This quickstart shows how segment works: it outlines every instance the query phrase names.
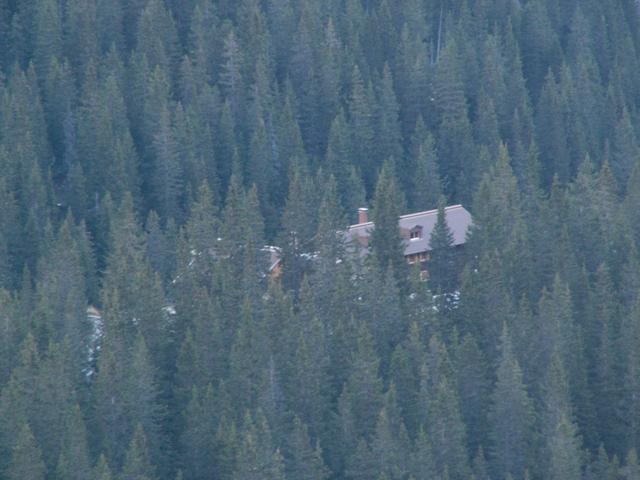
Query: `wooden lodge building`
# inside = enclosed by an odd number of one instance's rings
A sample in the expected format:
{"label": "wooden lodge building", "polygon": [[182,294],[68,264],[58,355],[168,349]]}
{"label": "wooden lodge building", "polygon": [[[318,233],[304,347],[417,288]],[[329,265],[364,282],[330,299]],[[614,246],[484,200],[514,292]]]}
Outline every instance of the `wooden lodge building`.
{"label": "wooden lodge building", "polygon": [[[427,276],[427,263],[429,259],[431,233],[436,225],[438,210],[434,209],[400,216],[399,221],[400,234],[404,241],[404,254],[409,264],[420,263],[422,272]],[[358,219],[359,223],[349,226],[346,232],[347,241],[352,245],[360,256],[366,256],[369,252],[369,242],[371,233],[375,225],[368,218],[368,209],[362,207],[358,212]],[[447,224],[453,235],[453,242],[455,247],[461,247],[466,242],[467,232],[472,223],[472,218],[469,212],[461,205],[453,205],[445,208],[445,217]]]}

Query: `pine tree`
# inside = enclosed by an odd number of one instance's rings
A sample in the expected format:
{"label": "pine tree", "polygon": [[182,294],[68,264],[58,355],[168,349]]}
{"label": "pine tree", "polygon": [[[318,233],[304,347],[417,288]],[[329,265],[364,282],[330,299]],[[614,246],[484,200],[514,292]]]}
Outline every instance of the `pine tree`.
{"label": "pine tree", "polygon": [[476,183],[480,178],[477,174],[466,167],[468,159],[475,155],[475,147],[472,137],[462,76],[461,57],[458,44],[453,38],[449,38],[439,58],[434,83],[434,92],[439,115],[438,130],[438,154],[441,164],[446,167],[441,170],[447,186],[446,192],[449,197],[461,201],[469,200],[468,192],[474,191]]}
{"label": "pine tree", "polygon": [[330,399],[336,394],[331,387],[330,361],[325,328],[317,317],[313,317],[299,334],[293,361],[292,376],[291,381],[284,384],[289,385],[292,410],[296,412],[309,427],[312,434],[323,439],[322,434],[326,433],[326,419],[330,405]]}
{"label": "pine tree", "polygon": [[18,320],[18,300],[5,289],[0,289],[0,320],[3,330],[3,335],[0,339],[0,383],[6,386],[12,371],[15,367],[15,359],[17,356],[21,333],[21,326]]}
{"label": "pine tree", "polygon": [[230,378],[229,389],[231,396],[231,401],[245,409],[255,407],[258,394],[266,380],[266,372],[269,362],[269,355],[268,344],[262,340],[267,336],[266,328],[262,320],[252,309],[249,298],[244,300],[239,324],[237,328],[229,356],[229,362]]}
{"label": "pine tree", "polygon": [[207,478],[209,472],[215,471],[216,447],[215,439],[218,425],[217,424],[218,417],[217,406],[214,396],[213,388],[209,385],[204,390],[193,387],[191,399],[185,411],[185,427],[180,439],[183,462],[183,469],[188,478],[199,479]]}
{"label": "pine tree", "polygon": [[337,183],[334,176],[330,175],[322,188],[323,194],[318,213],[318,221],[316,237],[316,243],[319,254],[315,266],[315,280],[316,290],[315,295],[320,306],[328,300],[333,282],[326,282],[327,278],[332,277],[330,272],[334,272],[345,259],[345,246],[340,231],[347,222],[338,196]]}
{"label": "pine tree", "polygon": [[112,480],[112,475],[110,470],[105,455],[101,454],[94,468],[92,473],[91,480]]}
{"label": "pine tree", "polygon": [[492,398],[492,407],[489,414],[490,423],[492,428],[493,452],[493,467],[495,472],[499,477],[509,474],[521,476],[530,464],[531,460],[530,444],[532,436],[533,406],[522,380],[522,372],[513,351],[510,335],[505,324],[501,339],[501,357],[497,372],[497,379]]}
{"label": "pine tree", "polygon": [[45,480],[46,469],[41,457],[41,452],[32,434],[28,424],[24,424],[16,440],[12,455],[10,464],[7,471],[7,478],[10,480],[21,480],[26,479],[41,480]]}
{"label": "pine tree", "polygon": [[68,414],[69,422],[64,438],[63,445],[56,471],[57,478],[74,480],[87,479],[92,478],[87,439],[87,433],[85,425],[79,405],[76,404]]}
{"label": "pine tree", "polygon": [[[0,178],[0,201],[5,207],[0,215],[0,228],[3,233],[0,236],[0,286],[3,288],[10,288],[17,281],[17,264],[22,260],[15,256],[19,234],[17,219],[18,212],[15,195],[9,187],[6,180]],[[0,147],[0,158],[5,154]]]}
{"label": "pine tree", "polygon": [[385,272],[373,260],[371,269],[364,276],[365,286],[364,297],[366,304],[362,311],[376,342],[377,350],[382,362],[382,370],[386,373],[393,350],[404,335],[406,328],[401,307],[401,298],[392,267],[390,265]]}
{"label": "pine tree", "polygon": [[34,401],[37,391],[38,371],[40,360],[36,344],[32,335],[27,335],[21,346],[18,356],[19,360],[11,373],[11,377],[0,395],[0,413],[7,420],[0,425],[0,459],[3,470],[8,467],[16,441],[33,408]]}
{"label": "pine tree", "polygon": [[460,413],[458,397],[447,378],[442,378],[434,387],[433,398],[428,403],[428,415],[426,430],[433,443],[433,454],[437,472],[442,476],[447,475],[451,480],[468,478],[470,472],[466,446],[466,429]]}
{"label": "pine tree", "polygon": [[223,56],[224,60],[220,77],[220,84],[229,102],[233,116],[235,124],[239,126],[244,124],[242,121],[244,117],[243,110],[246,92],[242,70],[243,70],[244,57],[236,36],[234,30],[230,30],[228,35],[224,41],[224,51]]}
{"label": "pine tree", "polygon": [[285,462],[285,471],[288,478],[297,478],[307,480],[326,480],[329,476],[329,472],[324,464],[322,457],[322,452],[318,443],[314,447],[309,436],[306,425],[296,416],[293,423],[293,430],[290,437],[289,444],[289,450],[292,454],[290,460]]}
{"label": "pine tree", "polygon": [[[621,381],[624,376],[622,369],[624,362],[620,360],[621,351],[620,347],[620,326],[618,316],[618,305],[607,292],[612,292],[614,288],[609,268],[604,263],[598,269],[592,290],[589,322],[585,327],[585,343],[587,347],[587,354],[591,361],[589,373],[596,415],[595,424],[601,440],[608,449],[613,452],[625,454],[621,448],[623,444],[624,430],[623,426],[622,397],[623,386]],[[606,428],[604,421],[606,417]]]}
{"label": "pine tree", "polygon": [[375,130],[377,164],[381,166],[387,159],[392,158],[398,161],[403,157],[402,140],[399,119],[399,108],[394,89],[393,77],[388,64],[385,64],[379,86],[376,117],[376,126]]}
{"label": "pine tree", "polygon": [[443,186],[439,171],[439,166],[433,137],[430,134],[423,143],[418,146],[417,155],[415,162],[416,167],[412,179],[412,191],[411,202],[414,210],[425,210],[437,207],[438,202],[443,192]]}
{"label": "pine tree", "polygon": [[582,467],[580,447],[575,426],[565,417],[562,417],[554,435],[550,440],[551,462],[551,475],[549,478],[557,480],[564,479],[570,480],[573,479],[578,480],[582,479]]}
{"label": "pine tree", "polygon": [[454,242],[453,235],[447,223],[445,208],[446,203],[444,197],[441,197],[438,202],[438,212],[436,222],[431,234],[429,242],[431,252],[428,265],[429,275],[429,284],[432,291],[441,294],[453,293],[457,283],[457,264],[456,253],[454,249]]}
{"label": "pine tree", "polygon": [[348,458],[345,473],[348,478],[355,480],[363,480],[373,478],[378,473],[374,456],[370,448],[364,439],[360,439],[355,449]]}
{"label": "pine tree", "polygon": [[[98,14],[97,5],[103,3],[92,0],[88,1],[75,0],[67,4],[64,26],[64,49],[70,59],[72,66],[78,77],[84,72],[90,60],[97,58],[99,48],[99,39]],[[100,28],[107,29],[114,25],[104,24]],[[111,48],[111,42],[103,46]],[[101,16],[100,20],[104,21],[108,19]],[[100,13],[104,13],[104,9]]]}
{"label": "pine tree", "polygon": [[624,416],[627,420],[627,445],[631,448],[636,448],[640,439],[640,427],[637,423],[637,417],[635,413],[639,407],[636,398],[636,392],[639,386],[638,383],[637,369],[640,368],[640,359],[637,348],[637,340],[640,333],[639,326],[640,306],[637,301],[628,317],[623,322],[621,329],[622,346],[626,363],[624,387],[626,399]]}
{"label": "pine tree", "polygon": [[72,360],[75,365],[81,365],[86,362],[85,353],[89,326],[86,320],[87,290],[80,249],[75,237],[76,230],[70,215],[62,225],[50,250],[44,253],[39,266],[35,292],[36,302],[37,330],[40,334],[38,340],[44,345],[51,341],[58,342],[67,337],[73,350]]}
{"label": "pine tree", "polygon": [[353,71],[351,83],[352,85],[351,95],[349,101],[349,115],[351,135],[351,144],[353,149],[354,163],[362,170],[365,183],[365,187],[369,190],[373,188],[374,184],[375,172],[378,166],[373,161],[373,144],[375,132],[374,127],[374,115],[371,94],[365,83],[361,72],[356,64]]}
{"label": "pine tree", "polygon": [[619,185],[624,185],[635,165],[640,154],[639,148],[628,111],[625,107],[615,127],[614,133],[612,155],[613,164],[616,179]]}
{"label": "pine tree", "polygon": [[128,449],[125,462],[120,477],[124,480],[152,480],[156,478],[154,474],[154,468],[150,461],[150,453],[148,450],[147,442],[142,425],[138,424],[136,427]]}
{"label": "pine tree", "polygon": [[484,354],[480,349],[476,340],[472,335],[466,334],[455,350],[455,369],[457,381],[458,394],[460,399],[460,409],[467,428],[469,451],[475,451],[482,445],[487,437],[488,430],[487,413],[490,401],[490,392],[489,369]]}
{"label": "pine tree", "polygon": [[559,48],[557,36],[553,30],[544,4],[538,0],[528,5],[522,15],[523,67],[528,86],[535,98],[538,94],[550,65],[555,59],[555,49]]}
{"label": "pine tree", "polygon": [[485,252],[489,248],[497,248],[501,250],[507,245],[517,223],[521,217],[521,198],[516,179],[511,166],[509,153],[507,147],[503,145],[500,150],[500,156],[494,166],[485,174],[474,199],[474,224],[471,231],[470,243],[473,244],[477,241],[478,252]]}
{"label": "pine tree", "polygon": [[421,428],[416,438],[410,466],[410,471],[414,479],[415,478],[436,478],[436,469],[433,457],[433,447],[423,428]]}
{"label": "pine tree", "polygon": [[350,130],[343,112],[341,108],[331,124],[326,155],[326,161],[329,172],[334,176],[337,183],[337,188],[342,207],[346,213],[348,221],[355,221],[356,210],[365,204],[365,187],[360,174],[361,169],[348,161],[353,155],[352,140],[349,135]]}
{"label": "pine tree", "polygon": [[421,415],[419,402],[420,386],[420,368],[424,364],[426,355],[420,328],[417,323],[412,323],[405,339],[401,344],[397,346],[393,353],[389,370],[389,376],[398,393],[398,403],[411,438],[417,437]]}
{"label": "pine tree", "polygon": [[258,411],[255,422],[249,414],[245,415],[240,444],[237,451],[238,459],[238,465],[233,475],[233,480],[255,480],[259,479],[270,480],[283,480],[285,476],[283,459],[279,451],[273,447],[270,430],[263,415]]}
{"label": "pine tree", "polygon": [[567,143],[567,134],[563,120],[564,99],[560,87],[551,71],[545,78],[544,86],[540,95],[537,111],[536,122],[538,135],[536,140],[539,147],[542,167],[542,177],[544,185],[550,185],[554,175],[557,175],[562,183],[568,182],[571,169],[570,153]]}
{"label": "pine tree", "polygon": [[159,468],[163,466],[161,461],[166,439],[162,430],[167,408],[162,403],[161,391],[156,380],[156,368],[153,364],[143,336],[139,335],[134,344],[128,364],[127,387],[125,404],[128,409],[129,419],[131,427],[136,424],[144,429],[145,439],[149,446],[150,452],[150,457]]}
{"label": "pine tree", "polygon": [[[80,372],[74,371],[68,341],[60,344],[50,343],[45,354],[41,357],[33,403],[31,404],[28,412],[30,425],[39,445],[42,449],[42,458],[49,471],[54,471],[61,451],[64,447],[63,441],[71,423],[69,415],[76,401],[76,386],[79,386],[78,377]],[[80,469],[83,458],[78,458]]]}
{"label": "pine tree", "polygon": [[[115,221],[111,228],[111,247],[103,283],[102,293],[105,316],[105,331],[108,335],[110,329],[116,329],[121,334],[126,334],[123,338],[127,345],[131,345],[139,332],[144,335],[144,339],[158,368],[165,367],[166,344],[169,340],[167,331],[168,325],[164,320],[166,313],[163,309],[165,305],[164,294],[159,277],[153,273],[146,256],[146,248],[144,234],[136,219],[131,197],[127,195],[118,210]],[[117,309],[110,317],[109,310],[112,299],[117,302]]]}
{"label": "pine tree", "polygon": [[47,77],[51,62],[53,58],[62,58],[63,45],[61,12],[59,6],[54,2],[50,0],[42,0],[37,3],[35,22],[34,39],[34,63],[39,77],[43,79]]}
{"label": "pine tree", "polygon": [[75,99],[77,95],[71,70],[67,61],[60,62],[54,57],[51,61],[50,68],[47,75],[43,80],[44,85],[43,92],[45,94],[44,111],[46,116],[47,124],[53,150],[58,160],[58,164],[54,165],[54,170],[55,174],[59,174],[70,165],[59,165],[61,159],[63,159],[63,147],[66,147],[65,142],[65,125],[67,117],[71,117],[71,99]]}
{"label": "pine tree", "polygon": [[[476,480],[489,480],[490,478],[488,465],[482,447],[479,448],[473,460],[473,475]],[[525,472],[525,478],[527,478]]]}
{"label": "pine tree", "polygon": [[163,219],[171,219],[181,222],[183,218],[181,196],[182,178],[181,165],[178,158],[176,141],[171,122],[170,113],[165,106],[160,113],[157,130],[154,134],[152,144],[155,157],[155,163],[153,173],[153,188],[155,204]]}
{"label": "pine tree", "polygon": [[498,257],[498,252],[483,253],[476,270],[472,270],[471,266],[467,265],[461,276],[460,303],[455,316],[462,334],[471,333],[477,340],[488,361],[493,362],[498,356],[498,347],[500,336],[500,323],[512,318],[514,309],[502,274],[502,265]]}
{"label": "pine tree", "polygon": [[342,441],[354,441],[348,448],[355,448],[357,437],[369,438],[374,434],[376,416],[382,405],[382,382],[378,374],[379,361],[374,346],[374,341],[371,334],[365,324],[360,324],[357,333],[357,341],[348,379],[344,386],[338,402],[339,411],[343,428],[349,427],[349,432]]}
{"label": "pine tree", "polygon": [[136,47],[139,53],[145,56],[151,68],[159,66],[165,71],[176,70],[178,55],[177,47],[178,41],[175,23],[170,13],[166,8],[163,2],[155,1],[150,1],[144,7],[136,26],[137,30],[136,35]]}
{"label": "pine tree", "polygon": [[496,108],[493,101],[482,88],[479,95],[478,104],[478,117],[475,122],[474,126],[476,143],[486,148],[490,158],[497,158],[499,154],[500,142],[500,135]]}
{"label": "pine tree", "polygon": [[284,232],[284,237],[280,243],[282,247],[281,262],[285,265],[283,273],[283,282],[285,289],[297,291],[304,276],[310,272],[311,266],[308,258],[315,250],[314,240],[315,230],[315,206],[314,191],[312,182],[299,165],[293,165],[288,195],[282,216],[282,225]]}
{"label": "pine tree", "polygon": [[379,267],[384,271],[391,266],[399,284],[405,281],[407,269],[403,254],[403,242],[399,232],[399,218],[404,209],[404,198],[396,182],[392,163],[387,161],[380,173],[377,182],[373,208],[373,220],[375,227],[372,232],[370,242],[371,250]]}
{"label": "pine tree", "polygon": [[385,403],[377,418],[375,435],[371,443],[372,451],[378,465],[378,471],[385,473],[390,479],[404,478],[407,474],[410,457],[409,453],[411,445],[397,402],[395,388],[392,383],[385,397]]}
{"label": "pine tree", "polygon": [[628,454],[626,460],[626,466],[624,467],[626,480],[637,480],[640,476],[640,467],[638,464],[638,459],[637,454],[635,449],[631,449]]}

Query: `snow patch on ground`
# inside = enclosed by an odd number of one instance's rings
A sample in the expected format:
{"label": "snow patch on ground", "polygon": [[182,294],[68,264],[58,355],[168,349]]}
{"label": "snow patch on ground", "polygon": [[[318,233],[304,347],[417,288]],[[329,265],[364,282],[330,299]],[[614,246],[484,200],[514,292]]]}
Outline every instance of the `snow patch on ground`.
{"label": "snow patch on ground", "polygon": [[433,295],[433,310],[437,312],[441,309],[448,311],[455,310],[459,307],[460,301],[460,292],[456,290],[456,291],[450,293],[446,293]]}
{"label": "snow patch on ground", "polygon": [[90,332],[88,339],[87,352],[87,367],[83,368],[83,373],[89,380],[95,373],[95,366],[97,354],[99,353],[104,332],[104,323],[100,312],[94,307],[90,306],[87,310],[87,321],[89,322]]}

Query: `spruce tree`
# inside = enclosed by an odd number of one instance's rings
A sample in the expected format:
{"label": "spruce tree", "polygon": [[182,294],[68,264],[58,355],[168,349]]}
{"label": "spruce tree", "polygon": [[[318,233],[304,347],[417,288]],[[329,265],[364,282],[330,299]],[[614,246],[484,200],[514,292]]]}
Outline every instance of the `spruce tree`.
{"label": "spruce tree", "polygon": [[403,156],[402,141],[399,119],[399,108],[394,89],[393,77],[388,64],[385,64],[379,86],[376,117],[376,147],[377,164],[381,164],[388,159],[392,158],[399,161]]}
{"label": "spruce tree", "polygon": [[373,213],[373,221],[375,225],[370,240],[370,247],[377,264],[384,272],[390,265],[400,285],[406,281],[406,262],[403,255],[403,240],[400,236],[398,219],[404,210],[404,198],[395,179],[394,167],[392,161],[387,161],[379,174],[374,198]]}
{"label": "spruce tree", "polygon": [[575,426],[565,417],[562,417],[554,435],[550,440],[551,462],[551,474],[549,478],[556,480],[565,479],[569,480],[573,479],[578,480],[582,478],[582,467],[580,447]]}
{"label": "spruce tree", "polygon": [[59,479],[68,479],[72,480],[91,479],[91,467],[87,439],[87,433],[84,420],[79,405],[75,404],[68,413],[68,422],[67,430],[64,435],[63,446],[57,466],[56,470],[56,474]]}
{"label": "spruce tree", "polygon": [[155,203],[164,220],[171,218],[178,221],[182,221],[182,207],[181,196],[182,178],[181,165],[178,158],[175,137],[172,127],[170,113],[166,106],[160,112],[157,129],[154,134],[152,146],[155,158],[152,183]]}
{"label": "spruce tree", "polygon": [[46,469],[41,457],[41,452],[31,431],[27,423],[25,423],[16,439],[12,454],[11,461],[7,470],[7,478],[10,480],[20,480],[24,479],[45,480]]}
{"label": "spruce tree", "polygon": [[532,438],[533,416],[533,406],[522,380],[522,373],[518,362],[514,354],[509,332],[505,324],[501,339],[501,357],[497,372],[497,379],[492,398],[492,405],[489,414],[493,444],[493,464],[494,472],[499,476],[504,476],[508,474],[519,476],[529,467],[531,460],[530,442]]}
{"label": "spruce tree", "polygon": [[150,454],[142,425],[138,424],[135,429],[133,436],[130,442],[125,461],[120,477],[124,480],[151,480],[155,479],[154,468],[150,460]]}
{"label": "spruce tree", "polygon": [[370,190],[374,187],[375,172],[378,167],[373,161],[373,145],[375,132],[374,127],[374,113],[372,103],[371,93],[365,82],[361,71],[356,64],[353,70],[351,85],[351,94],[349,100],[349,125],[351,132],[351,144],[353,149],[354,163],[362,170],[366,188]]}
{"label": "spruce tree", "polygon": [[244,423],[239,446],[237,451],[238,459],[238,464],[233,476],[233,480],[251,480],[260,478],[266,480],[284,480],[285,476],[283,459],[279,451],[273,446],[269,427],[263,415],[258,411],[255,421],[248,412],[244,419]]}
{"label": "spruce tree", "polygon": [[635,480],[640,478],[640,467],[638,464],[638,459],[637,454],[635,448],[632,448],[629,452],[626,458],[626,464],[624,468],[625,474],[625,478],[628,480]]}
{"label": "spruce tree", "polygon": [[414,449],[411,456],[410,471],[414,479],[415,478],[435,478],[437,475],[433,457],[433,447],[422,427],[419,431],[414,444]]}
{"label": "spruce tree", "polygon": [[480,349],[476,340],[472,335],[466,334],[461,340],[455,351],[455,372],[462,416],[467,427],[469,451],[475,451],[486,441],[488,430],[487,412],[489,409],[491,384],[489,378],[489,368],[484,354]]}
{"label": "spruce tree", "polygon": [[112,480],[112,475],[110,470],[105,456],[102,453],[93,469],[92,473],[91,480]]}
{"label": "spruce tree", "polygon": [[437,219],[429,240],[430,250],[430,259],[428,263],[429,277],[429,284],[432,291],[439,294],[449,294],[453,293],[457,283],[457,255],[454,249],[454,242],[453,235],[447,223],[445,208],[446,205],[444,197],[440,197],[438,204],[438,210]]}
{"label": "spruce tree", "polygon": [[290,436],[289,443],[289,451],[292,453],[290,461],[285,461],[285,471],[288,478],[298,478],[306,480],[325,480],[329,477],[329,472],[324,464],[322,457],[322,450],[317,442],[314,447],[309,436],[307,427],[297,416],[293,422],[293,430]]}
{"label": "spruce tree", "polygon": [[208,385],[205,389],[193,388],[190,401],[185,411],[185,427],[180,439],[183,470],[188,478],[199,479],[207,478],[209,472],[215,471],[216,447],[216,437],[218,414],[212,386]]}
{"label": "spruce tree", "polygon": [[427,210],[437,207],[438,203],[443,191],[443,183],[439,171],[439,166],[434,139],[430,134],[418,147],[415,160],[415,169],[411,186],[412,190],[411,203],[414,210]]}
{"label": "spruce tree", "polygon": [[433,440],[433,456],[438,474],[442,476],[447,475],[451,480],[468,478],[470,471],[466,446],[466,429],[460,413],[458,396],[446,376],[434,386],[433,397],[428,403],[428,414],[426,428],[429,438]]}
{"label": "spruce tree", "polygon": [[378,374],[379,360],[374,345],[374,341],[370,332],[365,324],[361,324],[357,331],[356,349],[353,355],[349,376],[344,386],[338,402],[339,413],[343,428],[347,428],[349,423],[353,424],[349,428],[349,432],[342,441],[355,441],[347,447],[354,448],[358,437],[371,438],[375,429],[375,419],[382,405],[382,382]]}

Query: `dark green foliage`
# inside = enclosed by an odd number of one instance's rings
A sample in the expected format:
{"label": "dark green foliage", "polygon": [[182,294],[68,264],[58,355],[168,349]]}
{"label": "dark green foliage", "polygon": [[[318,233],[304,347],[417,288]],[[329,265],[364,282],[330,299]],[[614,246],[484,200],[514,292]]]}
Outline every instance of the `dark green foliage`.
{"label": "dark green foliage", "polygon": [[[312,480],[531,479],[637,480],[640,443],[640,257],[640,18],[637,1],[524,0],[238,0],[0,0],[0,477],[15,480],[307,479]],[[403,254],[408,233],[397,228],[399,215],[440,207],[425,272],[409,268]],[[345,227],[356,222],[357,208],[370,206],[374,227],[367,257],[355,257],[343,240]],[[443,215],[443,207],[460,203],[474,216],[466,244],[451,247],[457,224]]]}
{"label": "dark green foliage", "polygon": [[438,165],[434,139],[430,134],[418,147],[417,155],[414,161],[415,169],[413,173],[411,186],[413,194],[411,198],[412,207],[416,210],[427,210],[436,207],[439,199],[442,194],[443,187]]}
{"label": "dark green foliage", "polygon": [[317,443],[314,448],[309,437],[307,428],[299,419],[295,417],[291,437],[288,443],[291,453],[291,459],[285,463],[286,467],[285,470],[288,478],[297,478],[307,480],[326,480],[329,473],[322,459],[322,451]]}
{"label": "dark green foliage", "polygon": [[126,455],[126,459],[120,477],[124,480],[152,480],[155,478],[154,473],[154,468],[150,462],[149,454],[146,437],[142,425],[138,424],[135,430]]}
{"label": "dark green foliage", "polygon": [[494,470],[499,477],[510,475],[521,476],[530,465],[531,451],[530,444],[532,440],[533,406],[522,380],[522,372],[513,352],[511,340],[507,327],[505,325],[501,339],[501,358],[497,370],[497,379],[492,398],[492,405],[489,416],[493,427],[492,431],[493,449],[492,454]]}
{"label": "dark green foliage", "polygon": [[551,474],[549,478],[556,479],[574,479],[578,480],[582,478],[581,452],[575,427],[566,417],[562,417],[561,421],[556,428],[556,432],[550,440],[550,449],[552,453],[551,464]]}
{"label": "dark green foliage", "polygon": [[26,422],[18,434],[13,450],[10,464],[7,471],[7,478],[11,480],[25,479],[44,480],[46,469],[41,457],[41,453],[28,425]]}
{"label": "dark green foliage", "polygon": [[453,235],[447,223],[445,209],[446,204],[445,199],[441,197],[438,203],[438,211],[437,220],[432,232],[429,240],[431,251],[429,266],[429,284],[432,291],[439,294],[445,294],[452,293],[457,283],[457,256],[454,250],[454,240]]}
{"label": "dark green foliage", "polygon": [[477,342],[473,336],[469,334],[462,339],[455,352],[455,366],[461,413],[467,427],[469,451],[474,451],[484,442],[487,436],[488,422],[487,413],[489,409],[490,393],[489,367],[483,353],[480,349]]}
{"label": "dark green foliage", "polygon": [[210,384],[206,389],[193,388],[190,401],[185,410],[185,427],[181,436],[181,447],[183,469],[187,476],[195,479],[206,478],[207,473],[215,469],[216,447],[217,416],[216,403],[213,390]]}
{"label": "dark green foliage", "polygon": [[439,475],[447,475],[452,479],[460,479],[467,478],[469,471],[468,455],[466,449],[466,429],[459,408],[459,399],[447,378],[443,378],[433,386],[433,397],[428,402],[428,418],[426,427],[429,437],[437,442],[433,451],[434,461]]}
{"label": "dark green foliage", "polygon": [[372,219],[376,226],[371,235],[371,250],[378,267],[384,272],[391,267],[398,280],[406,277],[406,262],[403,257],[403,243],[398,227],[398,220],[404,209],[405,200],[395,178],[394,163],[390,160],[384,164],[376,185]]}
{"label": "dark green foliage", "polygon": [[285,476],[283,460],[279,450],[275,449],[272,443],[271,434],[265,418],[259,410],[254,421],[249,412],[245,415],[243,428],[240,437],[240,441],[237,452],[238,463],[232,478],[236,480],[252,480],[256,479],[275,480],[284,480]]}
{"label": "dark green foliage", "polygon": [[358,437],[371,438],[374,432],[377,414],[382,405],[382,382],[378,375],[379,360],[378,360],[373,339],[366,325],[362,324],[357,332],[356,349],[353,353],[352,363],[350,367],[350,374],[340,396],[338,406],[342,424],[341,428],[345,429],[345,442],[354,442],[347,445],[355,448]]}
{"label": "dark green foliage", "polygon": [[57,479],[72,479],[77,480],[91,478],[91,468],[87,440],[87,433],[84,421],[80,407],[76,404],[72,408],[67,415],[68,426],[64,437],[63,448],[60,454],[56,470]]}
{"label": "dark green foliage", "polygon": [[113,478],[105,457],[104,455],[100,455],[98,461],[93,470],[93,474],[90,478],[93,480],[110,480]]}

